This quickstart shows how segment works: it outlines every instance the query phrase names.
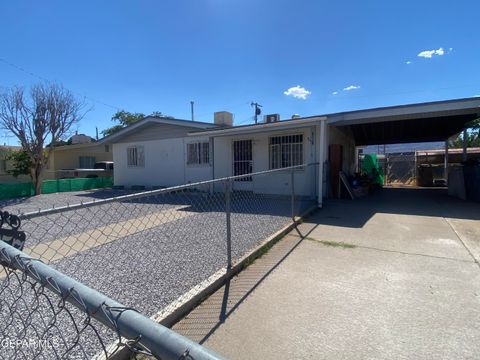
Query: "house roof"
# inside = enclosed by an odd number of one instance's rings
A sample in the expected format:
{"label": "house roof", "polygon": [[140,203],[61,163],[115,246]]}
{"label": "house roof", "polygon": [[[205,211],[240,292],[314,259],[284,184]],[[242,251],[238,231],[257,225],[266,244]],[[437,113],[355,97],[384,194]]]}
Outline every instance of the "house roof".
{"label": "house roof", "polygon": [[480,98],[466,98],[460,99],[403,105],[338,113],[328,115],[328,123],[337,126],[346,126],[350,127],[357,146],[368,145],[424,142],[443,141],[463,130],[469,122],[480,117]]}
{"label": "house roof", "polygon": [[73,144],[57,146],[54,147],[54,151],[60,151],[76,149],[87,148],[92,147],[96,147],[102,145],[103,145],[100,140],[99,141],[84,143],[77,144]]}
{"label": "house roof", "polygon": [[188,127],[198,131],[207,129],[212,128],[221,128],[223,127],[211,123],[196,121],[187,120],[152,116],[147,116],[141,120],[121,130],[99,140],[96,144],[111,143],[117,141],[118,139],[141,129],[152,124],[161,124],[176,125],[184,127]]}
{"label": "house roof", "polygon": [[286,120],[276,122],[255,124],[246,125],[230,127],[230,128],[206,130],[194,133],[189,133],[189,136],[201,135],[218,136],[224,136],[238,134],[246,134],[262,132],[274,130],[279,130],[309,126],[318,122],[327,120],[327,117],[323,116],[308,116],[310,117],[305,117]]}
{"label": "house roof", "polygon": [[357,146],[366,145],[422,142],[442,141],[462,130],[468,122],[480,117],[480,98],[465,98],[441,101],[391,106],[326,114],[282,121],[278,122],[238,126],[226,129],[218,129],[201,131],[202,135],[221,136],[268,131],[276,129],[284,129],[300,127],[324,121],[333,126],[350,126]]}
{"label": "house roof", "polygon": [[392,121],[397,117],[402,119],[406,118],[415,119],[422,117],[443,116],[462,113],[471,113],[473,108],[477,114],[480,114],[480,97],[466,98],[454,99],[430,102],[407,104],[350,111],[333,113],[327,114],[329,124],[342,125],[348,125],[354,123],[358,123],[358,120],[366,120],[362,123],[374,122],[378,121],[378,118],[388,118]]}

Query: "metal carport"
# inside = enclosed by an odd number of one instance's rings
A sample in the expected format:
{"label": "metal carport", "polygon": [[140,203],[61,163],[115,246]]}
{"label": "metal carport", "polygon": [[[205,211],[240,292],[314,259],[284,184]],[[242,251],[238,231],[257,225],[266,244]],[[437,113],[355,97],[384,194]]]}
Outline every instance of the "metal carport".
{"label": "metal carport", "polygon": [[356,146],[421,142],[444,141],[463,130],[467,123],[480,117],[480,98],[461,99],[386,107],[338,113],[328,115],[327,123],[332,126],[349,127],[355,141]]}
{"label": "metal carport", "polygon": [[[446,141],[466,128],[468,123],[480,117],[480,98],[469,98],[441,101],[385,107],[336,113],[326,115],[328,128],[328,144],[332,143],[332,134],[342,132],[344,145],[352,144],[359,146],[386,144],[394,144],[424,142]],[[324,160],[328,160],[328,154],[325,154]],[[445,160],[445,168],[449,165]]]}

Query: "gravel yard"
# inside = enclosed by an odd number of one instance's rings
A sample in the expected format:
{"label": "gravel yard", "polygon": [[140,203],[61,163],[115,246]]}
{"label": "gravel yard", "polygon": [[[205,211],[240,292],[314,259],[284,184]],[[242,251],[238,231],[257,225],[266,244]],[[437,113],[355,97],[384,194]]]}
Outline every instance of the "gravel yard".
{"label": "gravel yard", "polygon": [[[102,229],[98,238],[87,240],[100,241],[92,246],[69,255],[54,262],[51,266],[129,307],[134,307],[145,315],[151,316],[226,265],[226,225],[225,204],[223,194],[192,193],[171,193],[132,200],[111,203],[23,220],[22,228],[27,234],[26,249],[42,243],[51,246],[51,241],[86,234],[93,238],[92,229]],[[256,195],[252,193],[238,192],[232,193],[232,258],[238,258],[290,221],[291,204],[289,198]],[[45,195],[26,199],[22,202],[2,204],[4,209],[14,213],[23,213],[36,209],[88,201],[128,193],[124,191],[103,190]],[[94,332],[82,335],[83,343],[93,341]],[[109,342],[114,338],[112,333],[102,330],[104,341]],[[119,228],[116,234],[103,234],[113,226]],[[297,201],[297,206],[305,209],[311,202]],[[68,330],[63,330],[74,337],[75,329],[70,325]],[[132,219],[136,219],[133,226]]]}
{"label": "gravel yard", "polygon": [[101,199],[133,193],[135,191],[125,190],[99,189],[101,190],[93,190],[70,192],[65,192],[48,194],[44,194],[36,196],[13,199],[0,200],[0,209],[16,214],[20,214],[57,207],[91,201],[97,199]]}

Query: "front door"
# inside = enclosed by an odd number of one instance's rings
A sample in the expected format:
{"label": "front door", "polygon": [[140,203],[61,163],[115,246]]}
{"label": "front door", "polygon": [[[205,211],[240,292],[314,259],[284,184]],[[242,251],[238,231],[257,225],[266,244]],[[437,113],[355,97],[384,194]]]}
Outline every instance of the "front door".
{"label": "front door", "polygon": [[[233,176],[248,174],[253,172],[253,163],[252,144],[252,140],[240,140],[236,141],[233,141]],[[252,176],[247,177],[239,178],[234,181],[234,189],[241,190],[253,190],[252,180]]]}

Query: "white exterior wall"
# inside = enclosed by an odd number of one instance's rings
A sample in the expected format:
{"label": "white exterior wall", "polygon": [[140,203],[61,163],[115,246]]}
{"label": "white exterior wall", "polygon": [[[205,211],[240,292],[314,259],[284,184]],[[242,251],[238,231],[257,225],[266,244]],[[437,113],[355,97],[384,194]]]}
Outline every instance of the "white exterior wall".
{"label": "white exterior wall", "polygon": [[[211,165],[186,165],[186,144],[198,141],[209,141],[209,139],[204,137],[187,137],[185,138],[180,138],[122,143],[113,144],[114,178],[114,185],[122,185],[128,188],[133,185],[143,185],[147,187],[158,186],[172,186],[212,179],[212,169]],[[127,167],[127,148],[132,146],[144,146],[145,167]]]}
{"label": "white exterior wall", "polygon": [[[303,139],[304,163],[314,163],[318,157],[315,147],[316,131],[316,126],[279,131],[273,131],[243,135],[236,135],[217,137],[214,138],[214,172],[215,178],[227,177],[233,175],[233,141],[238,140],[252,140],[253,172],[257,172],[269,170],[269,137],[274,136],[303,134]],[[251,183],[245,182],[234,182],[234,187],[238,189],[242,188],[246,190],[251,190],[257,193],[286,195],[290,194],[291,184],[291,171],[286,170],[267,175],[254,176]],[[296,194],[306,196],[315,196],[318,166],[311,166],[303,170],[296,170],[294,181]]]}

